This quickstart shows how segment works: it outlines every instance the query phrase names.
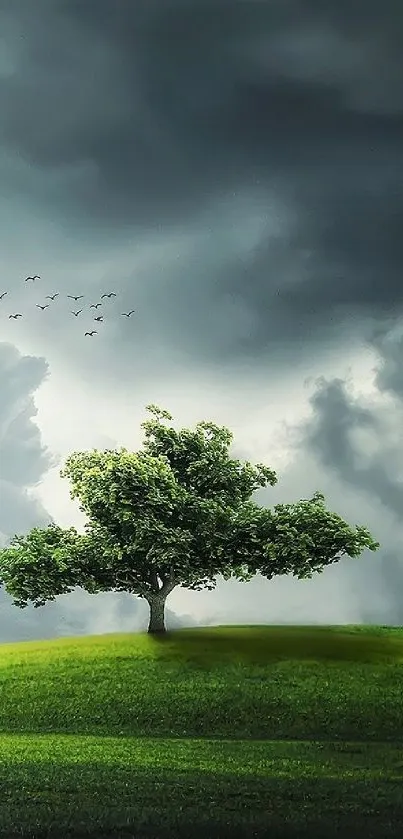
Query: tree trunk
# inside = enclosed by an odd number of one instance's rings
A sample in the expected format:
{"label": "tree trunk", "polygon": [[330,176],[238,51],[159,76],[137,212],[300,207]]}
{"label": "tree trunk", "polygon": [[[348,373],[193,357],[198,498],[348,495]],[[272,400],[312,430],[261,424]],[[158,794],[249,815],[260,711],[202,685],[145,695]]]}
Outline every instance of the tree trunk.
{"label": "tree trunk", "polygon": [[165,622],[164,619],[165,605],[167,594],[159,594],[157,595],[148,595],[147,600],[150,607],[150,616],[148,629],[148,633],[157,634],[162,634],[166,632]]}
{"label": "tree trunk", "polygon": [[168,596],[177,585],[177,581],[172,577],[164,578],[162,587],[158,589],[158,581],[156,576],[155,582],[157,590],[145,592],[142,594],[150,605],[150,616],[148,629],[148,633],[162,635],[166,633],[165,621],[164,620],[165,604]]}

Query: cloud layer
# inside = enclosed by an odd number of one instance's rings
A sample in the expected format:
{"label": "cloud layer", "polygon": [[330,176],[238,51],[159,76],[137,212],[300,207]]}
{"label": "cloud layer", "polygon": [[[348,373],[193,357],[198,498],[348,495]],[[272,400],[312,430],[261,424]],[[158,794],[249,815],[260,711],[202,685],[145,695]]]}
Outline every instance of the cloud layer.
{"label": "cloud layer", "polygon": [[[322,10],[310,0],[283,0],[276,2],[142,2],[115,5],[107,1],[38,3],[34,5],[0,3],[0,241],[2,260],[0,376],[0,530],[3,538],[51,520],[50,507],[66,521],[76,514],[57,478],[59,460],[73,448],[124,444],[138,448],[144,407],[151,400],[174,410],[182,426],[207,417],[233,428],[241,455],[279,465],[279,485],[264,498],[264,503],[305,497],[316,488],[326,487],[329,506],[341,507],[349,522],[360,516],[370,528],[385,535],[381,554],[332,568],[317,580],[220,585],[215,593],[173,593],[171,607],[207,620],[210,614],[247,615],[260,592],[259,620],[292,615],[300,603],[301,615],[385,622],[399,612],[401,477],[400,435],[403,389],[401,374],[403,163],[403,13],[397,2],[342,2]],[[117,292],[93,341],[83,336],[93,323],[88,306],[109,289]],[[85,294],[83,320],[73,318],[67,294]],[[347,366],[357,368],[364,352],[367,373],[355,373],[353,396]],[[56,291],[60,297],[43,313],[36,307]],[[37,272],[41,280],[26,287],[24,277]],[[290,434],[278,435],[285,414]],[[137,313],[128,320],[120,313],[132,309]],[[21,320],[9,320],[9,314],[21,311]],[[108,595],[112,615],[116,595]],[[94,615],[85,626],[99,625]]]}

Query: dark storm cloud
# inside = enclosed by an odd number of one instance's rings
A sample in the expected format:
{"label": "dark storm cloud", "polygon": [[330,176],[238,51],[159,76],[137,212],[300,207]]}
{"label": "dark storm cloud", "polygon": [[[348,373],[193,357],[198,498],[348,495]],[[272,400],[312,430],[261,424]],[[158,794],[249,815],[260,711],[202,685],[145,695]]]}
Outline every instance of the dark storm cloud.
{"label": "dark storm cloud", "polygon": [[50,467],[57,465],[58,460],[51,456],[41,443],[39,428],[31,422],[37,411],[32,396],[20,412],[8,425],[0,441],[0,469],[2,479],[9,482],[18,487],[26,487],[38,484]]}
{"label": "dark storm cloud", "polygon": [[263,503],[269,504],[291,502],[302,496],[310,498],[316,489],[324,492],[328,507],[335,510],[352,525],[365,524],[380,543],[380,549],[374,554],[366,551],[358,561],[345,558],[335,567],[335,584],[347,585],[349,593],[356,599],[357,622],[401,625],[403,620],[403,576],[401,516],[403,505],[403,461],[400,431],[403,405],[396,404],[394,411],[388,406],[353,396],[347,381],[338,378],[328,381],[321,377],[315,383],[315,390],[309,401],[313,411],[312,417],[289,429],[289,442],[294,449],[294,457],[289,468],[285,472],[285,481],[280,480],[275,488],[266,493]]}
{"label": "dark storm cloud", "polygon": [[[235,194],[246,217],[251,212],[268,220],[258,244],[244,245],[244,254],[229,244],[226,258],[206,266],[207,253],[197,253],[197,263],[172,266],[171,282],[143,275],[142,301],[159,304],[158,317],[172,309],[172,335],[163,335],[170,325],[162,324],[161,339],[175,336],[177,347],[203,361],[261,357],[274,348],[288,360],[317,352],[317,346],[343,341],[346,331],[359,337],[377,317],[401,311],[403,244],[400,225],[403,214],[403,14],[397,3],[341,3],[319,7],[315,2],[190,2],[111,3],[110,1],[3,5],[0,9],[4,42],[0,86],[0,136],[10,173],[22,159],[43,178],[37,188],[37,212],[54,213],[66,230],[72,225],[90,238],[97,231],[134,239],[140,230],[155,231],[173,226],[182,231],[215,223],[216,208]],[[277,201],[288,210],[292,221],[274,234],[272,221]],[[129,258],[126,284],[135,283],[137,275]],[[215,309],[221,314],[206,332],[205,319]]]}
{"label": "dark storm cloud", "polygon": [[[333,470],[349,485],[377,500],[400,520],[403,506],[403,485],[397,474],[393,475],[393,467],[398,466],[401,453],[384,435],[385,429],[373,410],[362,405],[347,392],[345,384],[341,379],[335,379],[329,382],[322,378],[317,381],[317,389],[309,401],[314,411],[313,418],[302,425],[301,430],[303,445],[312,450],[327,469]],[[378,439],[378,451],[358,455],[351,436],[356,429],[372,432],[374,437]]]}
{"label": "dark storm cloud", "polygon": [[[7,481],[0,479],[0,522],[1,546],[8,544],[11,538],[16,534],[20,534],[28,532],[31,528],[46,526],[52,521],[52,517],[48,514],[41,503],[36,499],[30,496],[22,489]],[[0,474],[1,472],[1,461],[0,463]]]}
{"label": "dark storm cloud", "polygon": [[0,378],[1,382],[0,405],[0,532],[7,541],[15,534],[27,530],[36,525],[41,526],[52,520],[39,502],[27,495],[26,488],[38,484],[51,466],[55,465],[55,460],[42,444],[39,431],[33,420],[37,412],[32,396],[46,376],[47,366],[43,359],[20,355],[14,347],[3,343],[0,347]]}
{"label": "dark storm cloud", "polygon": [[375,381],[379,391],[395,395],[399,399],[403,399],[403,372],[402,363],[403,335],[397,311],[396,315],[388,318],[380,319],[368,337],[368,345],[378,353],[378,360],[375,369],[376,374]]}
{"label": "dark storm cloud", "polygon": [[[94,164],[97,178],[75,196],[81,210],[119,222],[123,214],[134,222],[156,222],[185,217],[190,205],[195,212],[205,200],[231,186],[250,184],[257,175],[269,180],[273,168],[319,164],[321,169],[340,145],[339,162],[348,167],[359,150],[361,159],[382,142],[385,154],[398,143],[401,124],[384,114],[388,69],[403,79],[401,49],[403,38],[395,5],[388,27],[387,3],[372,13],[367,4],[356,4],[365,14],[359,31],[351,7],[316,14],[311,3],[284,4],[199,2],[113,3],[91,1],[84,4],[75,2],[18,6],[6,16],[6,44],[9,50],[0,90],[3,141],[41,168]],[[381,118],[354,113],[357,109],[345,97],[360,81],[368,101],[375,95],[373,80],[379,64],[385,88],[380,102]],[[403,99],[399,88],[399,109],[402,114]]]}

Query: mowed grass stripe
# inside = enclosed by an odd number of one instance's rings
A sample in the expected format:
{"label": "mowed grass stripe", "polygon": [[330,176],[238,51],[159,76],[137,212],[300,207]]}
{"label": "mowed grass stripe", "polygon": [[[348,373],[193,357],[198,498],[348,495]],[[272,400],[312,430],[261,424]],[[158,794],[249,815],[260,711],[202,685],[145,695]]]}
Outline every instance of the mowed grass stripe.
{"label": "mowed grass stripe", "polygon": [[60,767],[96,766],[130,768],[137,770],[157,769],[162,768],[209,774],[214,771],[220,774],[285,778],[322,776],[327,778],[352,777],[367,779],[387,776],[392,779],[403,779],[403,745],[354,742],[336,743],[332,742],[270,741],[187,739],[167,740],[156,738],[124,738],[104,737],[100,739],[86,736],[52,735],[1,735],[0,741],[0,765],[4,776],[8,767],[20,765],[27,761],[34,762],[37,766],[54,764]]}

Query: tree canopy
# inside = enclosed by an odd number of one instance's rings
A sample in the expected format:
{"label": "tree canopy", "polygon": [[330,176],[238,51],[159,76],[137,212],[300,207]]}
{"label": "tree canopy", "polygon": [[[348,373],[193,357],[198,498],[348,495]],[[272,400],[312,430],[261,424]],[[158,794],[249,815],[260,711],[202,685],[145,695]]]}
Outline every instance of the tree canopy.
{"label": "tree canopy", "polygon": [[161,420],[173,421],[170,413],[150,404],[146,409],[154,416],[141,424],[145,431],[143,450],[133,453],[122,447],[117,450],[74,452],[68,458],[59,476],[71,479],[71,497],[79,499],[81,511],[88,515],[84,533],[79,534],[74,527],[65,530],[54,524],[42,529],[34,528],[24,536],[14,536],[9,546],[0,550],[0,581],[19,607],[24,609],[30,600],[36,608],[79,586],[93,594],[103,591],[125,591],[146,599],[150,607],[149,633],[165,633],[164,611],[166,598],[177,585],[194,590],[214,589],[217,575],[247,582],[258,573],[271,580],[276,575],[291,574],[301,579],[309,577],[345,556],[358,557],[366,548],[374,552],[379,546],[365,527],[348,525],[339,515],[326,509],[324,496],[319,492],[294,504],[278,504],[271,510],[250,499],[255,490],[278,482],[275,472],[263,464],[243,463],[230,457],[229,450],[233,437],[230,431],[211,422],[199,422],[194,429],[176,430]]}

